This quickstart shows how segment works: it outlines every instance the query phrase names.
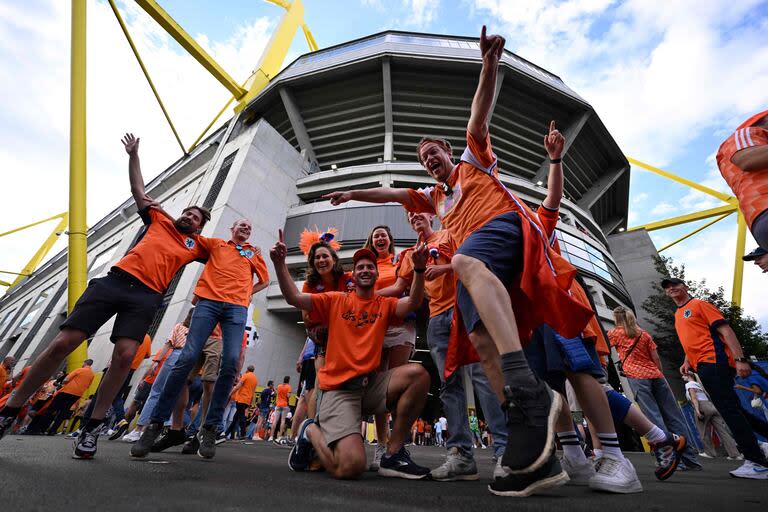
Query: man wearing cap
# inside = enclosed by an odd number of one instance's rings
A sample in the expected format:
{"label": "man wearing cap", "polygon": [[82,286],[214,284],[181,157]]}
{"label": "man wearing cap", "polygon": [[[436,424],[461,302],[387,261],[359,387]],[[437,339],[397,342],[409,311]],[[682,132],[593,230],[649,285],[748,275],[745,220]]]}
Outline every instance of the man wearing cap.
{"label": "man wearing cap", "polygon": [[768,250],[761,247],[758,247],[750,253],[742,257],[744,261],[753,261],[755,265],[759,267],[764,273],[768,273]]}
{"label": "man wearing cap", "polygon": [[734,332],[718,309],[711,303],[691,297],[685,282],[677,278],[665,278],[660,285],[677,306],[675,317],[675,328],[686,356],[680,370],[680,374],[687,375],[692,369],[697,372],[702,384],[731,431],[746,460],[742,466],[730,472],[731,476],[739,478],[768,479],[768,461],[760,449],[752,428],[763,436],[768,436],[768,426],[742,410],[733,387],[735,376],[746,377],[751,373],[751,367]]}
{"label": "man wearing cap", "polygon": [[739,201],[739,206],[750,229],[759,246],[768,251],[768,109],[753,116],[739,126],[735,132],[722,143],[716,157],[721,174]]}
{"label": "man wearing cap", "polygon": [[377,257],[370,249],[360,249],[353,255],[353,276],[356,286],[354,293],[331,292],[316,294],[299,293],[285,263],[287,251],[281,230],[278,242],[270,251],[282,293],[288,304],[308,312],[310,317],[328,326],[328,341],[325,366],[318,371],[319,387],[316,419],[305,419],[298,430],[297,441],[289,456],[289,467],[295,471],[306,471],[315,455],[334,478],[351,479],[359,477],[367,468],[364,444],[360,429],[360,418],[371,414],[391,412],[396,420],[378,471],[381,476],[415,479],[424,479],[430,470],[413,462],[404,447],[409,428],[423,408],[430,383],[429,375],[420,364],[407,364],[388,371],[378,372],[385,333],[391,322],[403,318],[420,307],[424,297],[424,273],[426,269],[427,247],[422,240],[412,254],[415,273],[409,296],[398,299],[375,294],[374,289],[378,276]]}

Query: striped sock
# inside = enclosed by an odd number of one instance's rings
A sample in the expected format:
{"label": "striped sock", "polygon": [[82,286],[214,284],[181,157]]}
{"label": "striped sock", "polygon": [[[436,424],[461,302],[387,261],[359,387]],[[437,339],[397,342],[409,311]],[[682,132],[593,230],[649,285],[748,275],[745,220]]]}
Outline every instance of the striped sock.
{"label": "striped sock", "polygon": [[619,444],[618,438],[616,433],[598,433],[598,438],[602,446],[602,450],[604,453],[612,455],[615,458],[622,460],[624,457]]}
{"label": "striped sock", "polygon": [[569,461],[580,464],[586,461],[586,457],[582,449],[577,433],[574,431],[567,431],[563,432],[557,432],[557,436],[563,449],[564,455]]}

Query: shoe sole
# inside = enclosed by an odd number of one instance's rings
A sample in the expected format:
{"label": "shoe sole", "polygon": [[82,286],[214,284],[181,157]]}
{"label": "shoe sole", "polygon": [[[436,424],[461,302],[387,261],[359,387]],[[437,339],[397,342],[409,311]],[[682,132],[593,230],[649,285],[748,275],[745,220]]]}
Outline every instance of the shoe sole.
{"label": "shoe sole", "polygon": [[81,454],[73,453],[72,458],[72,459],[83,460],[89,460],[93,459],[95,454]]}
{"label": "shoe sole", "polygon": [[493,495],[508,497],[526,497],[543,490],[558,487],[566,484],[570,480],[567,474],[563,469],[559,474],[537,481],[525,488],[519,491],[499,491],[492,489],[489,484],[488,489]]}
{"label": "shoe sole", "polygon": [[656,470],[654,473],[658,480],[663,481],[669,478],[674,474],[678,467],[682,457],[682,453],[687,445],[687,441],[685,437],[681,435],[678,440],[677,446],[675,448],[675,457],[673,462],[671,466],[661,471]]}
{"label": "shoe sole", "polygon": [[733,478],[747,479],[762,480],[768,480],[768,473],[759,473],[752,475],[736,475],[729,471],[729,475]]}
{"label": "shoe sole", "polygon": [[422,475],[415,475],[409,474],[386,468],[379,467],[378,471],[378,475],[384,477],[390,477],[407,479],[412,480],[418,480],[425,479],[429,474],[429,473]]}
{"label": "shoe sole", "polygon": [[430,473],[430,479],[436,481],[441,482],[464,481],[474,481],[479,480],[479,473],[459,475],[449,477],[439,478],[436,477]]}
{"label": "shoe sole", "polygon": [[545,442],[546,448],[533,463],[523,469],[513,470],[507,466],[505,466],[510,473],[517,475],[530,473],[539,469],[547,462],[555,447],[554,443],[555,429],[555,424],[559,415],[563,402],[560,394],[548,388],[552,396],[552,402],[547,422],[547,438]]}

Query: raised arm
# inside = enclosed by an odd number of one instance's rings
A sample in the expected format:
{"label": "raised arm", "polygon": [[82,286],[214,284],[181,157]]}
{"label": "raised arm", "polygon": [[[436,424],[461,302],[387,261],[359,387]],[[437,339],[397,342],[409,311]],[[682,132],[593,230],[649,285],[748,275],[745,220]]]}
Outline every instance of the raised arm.
{"label": "raised arm", "polygon": [[495,93],[499,60],[503,54],[505,39],[499,35],[486,36],[486,27],[483,26],[480,39],[480,48],[483,61],[478,84],[471,107],[471,113],[467,129],[477,141],[484,141],[488,133],[489,118]]}
{"label": "raised arm", "polygon": [[357,190],[332,192],[321,197],[329,200],[334,207],[352,200],[373,203],[378,203],[397,202],[406,206],[410,201],[407,189],[399,188],[382,187],[376,188]]}
{"label": "raised arm", "polygon": [[424,299],[424,275],[428,253],[426,243],[422,241],[420,236],[416,249],[412,251],[411,255],[414,267],[414,275],[410,290],[409,295],[398,300],[396,311],[396,316],[402,319],[420,308]]}
{"label": "raised arm", "polygon": [[547,189],[547,195],[542,203],[544,207],[550,210],[554,210],[559,209],[563,194],[564,184],[563,170],[561,160],[565,142],[564,136],[556,129],[554,120],[552,120],[549,127],[549,133],[544,136],[544,145],[550,162]]}
{"label": "raised arm", "polygon": [[138,152],[140,139],[127,132],[121,141],[123,144],[126,152],[129,156],[129,178],[131,191],[139,211],[150,205],[151,199],[146,196],[145,187],[141,171]]}
{"label": "raised arm", "polygon": [[305,311],[311,312],[313,308],[312,303],[311,295],[302,293],[299,291],[291,277],[285,262],[287,251],[285,244],[282,230],[279,230],[279,237],[278,241],[270,251],[270,257],[274,264],[278,282],[282,293],[288,304]]}

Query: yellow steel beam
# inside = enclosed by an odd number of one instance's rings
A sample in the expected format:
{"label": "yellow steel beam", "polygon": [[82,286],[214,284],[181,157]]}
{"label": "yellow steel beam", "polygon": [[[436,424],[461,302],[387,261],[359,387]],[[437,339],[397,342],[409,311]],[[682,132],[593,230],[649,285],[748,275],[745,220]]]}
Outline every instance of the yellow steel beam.
{"label": "yellow steel beam", "polygon": [[226,88],[237,98],[241,98],[247,93],[246,89],[242,88],[206,51],[165,11],[153,0],[136,0],[136,3],[144,10],[167,32],[194,58]]}
{"label": "yellow steel beam", "polygon": [[11,283],[8,282],[3,280],[0,280],[0,286],[4,286],[8,287],[11,286]]}
{"label": "yellow steel beam", "polygon": [[0,270],[0,273],[5,274],[9,274],[22,276],[26,276],[29,274],[24,274],[16,272],[4,271]]}
{"label": "yellow steel beam", "polygon": [[186,154],[185,148],[161,99],[134,43],[119,11],[113,0],[108,1],[129,45],[133,52],[148,83],[173,133],[182,152]]}
{"label": "yellow steel beam", "polygon": [[661,176],[709,195],[731,204],[737,204],[736,198],[678,176],[635,159],[631,157],[627,156],[627,160],[632,164],[640,167]]}
{"label": "yellow steel beam", "polygon": [[726,213],[734,213],[739,207],[729,204],[723,206],[679,216],[664,220],[633,227],[628,229],[628,231],[643,229],[647,231],[651,231],[665,228],[722,215]]}
{"label": "yellow steel beam", "polygon": [[308,45],[311,52],[317,51],[319,48],[308,26],[304,23],[301,27]]}
{"label": "yellow steel beam", "polygon": [[[85,289],[87,278],[86,172],[86,8],[87,0],[72,0],[70,111],[70,149],[69,224],[68,267],[68,311],[71,312],[72,308]],[[83,361],[87,358],[87,344],[84,342],[67,357],[67,370],[70,372],[82,366]]]}
{"label": "yellow steel beam", "polygon": [[742,290],[743,280],[744,262],[742,258],[745,250],[747,227],[743,212],[739,209],[737,224],[737,235],[735,261],[732,294],[732,302],[741,307]]}
{"label": "yellow steel beam", "polygon": [[18,228],[13,229],[4,233],[0,233],[0,237],[1,237],[21,231],[38,225],[52,220],[59,219],[63,217],[68,213],[64,212],[39,221],[34,222]]}
{"label": "yellow steel beam", "polygon": [[44,242],[25,266],[17,277],[9,287],[12,288],[21,282],[26,277],[32,274],[48,253],[55,244],[59,236],[67,227],[69,220],[68,215],[64,214],[60,221],[52,231],[48,238]]}
{"label": "yellow steel beam", "polygon": [[203,131],[187,150],[187,153],[191,153],[192,151],[198,144],[208,132],[215,123],[226,110],[233,101],[234,101],[235,97],[233,95],[228,101],[216,115],[206,127]]}
{"label": "yellow steel beam", "polygon": [[267,86],[269,82],[280,70],[291,45],[293,39],[298,28],[303,25],[304,6],[300,0],[294,0],[289,5],[286,1],[276,0],[267,0],[286,9],[285,13],[272,36],[255,70],[246,84],[248,91],[243,97],[238,97],[238,103],[235,108],[236,113],[240,111],[257,95]]}
{"label": "yellow steel beam", "polygon": [[670,243],[661,248],[657,252],[659,253],[687,239],[705,229],[725,218],[729,216],[733,212],[729,212],[722,215],[692,231]]}

